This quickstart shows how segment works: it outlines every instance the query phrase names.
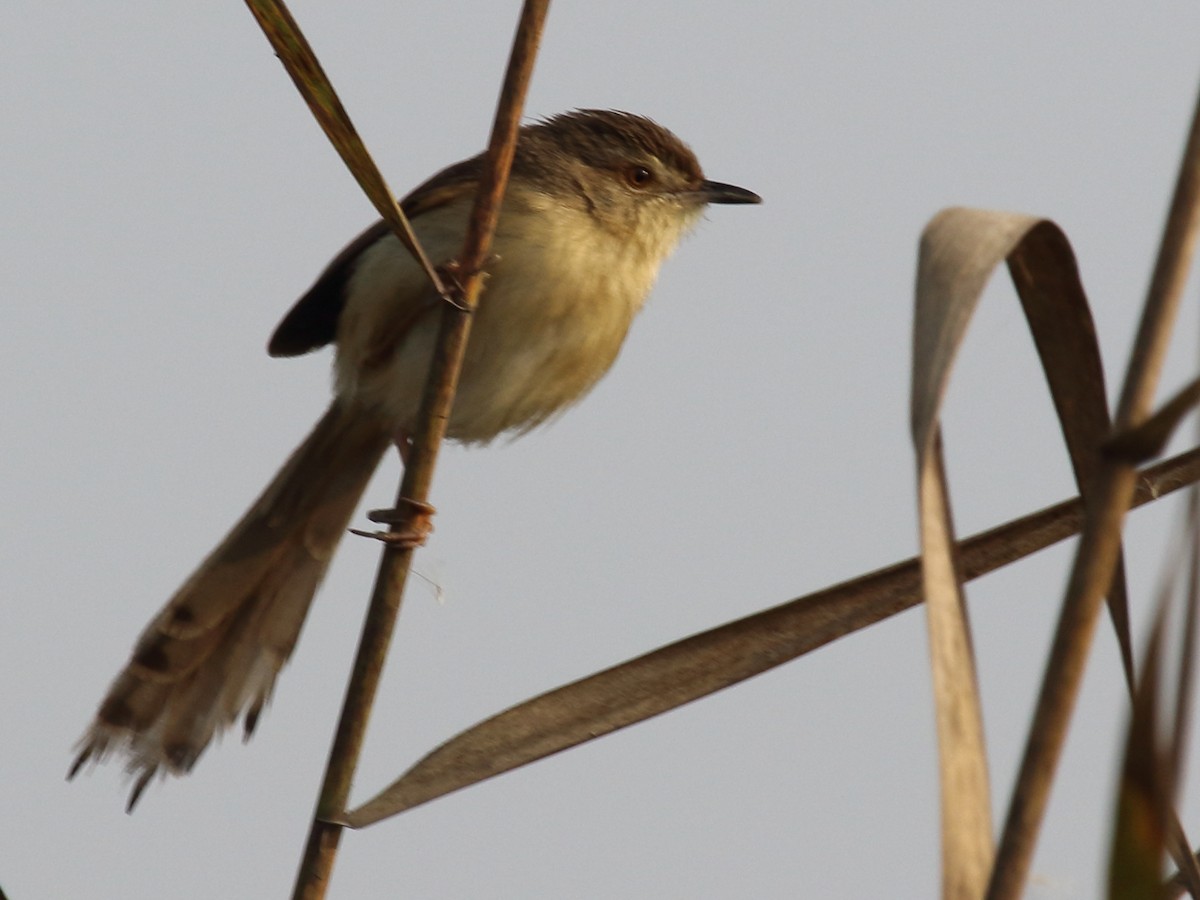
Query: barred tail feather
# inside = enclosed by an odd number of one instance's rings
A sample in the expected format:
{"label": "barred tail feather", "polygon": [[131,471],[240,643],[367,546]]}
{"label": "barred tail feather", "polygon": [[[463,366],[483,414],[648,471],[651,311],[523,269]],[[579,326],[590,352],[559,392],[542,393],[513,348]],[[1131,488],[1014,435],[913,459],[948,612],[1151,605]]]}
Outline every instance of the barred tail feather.
{"label": "barred tail feather", "polygon": [[163,608],[140,636],[129,662],[118,675],[83,738],[70,777],[88,760],[101,760],[114,751],[123,755],[136,780],[129,809],[157,771],[183,774],[191,768],[213,737],[228,728],[244,713],[247,738],[271,694],[276,677],[293,650],[313,596],[364,490],[391,438],[386,424],[335,402],[245,515]]}

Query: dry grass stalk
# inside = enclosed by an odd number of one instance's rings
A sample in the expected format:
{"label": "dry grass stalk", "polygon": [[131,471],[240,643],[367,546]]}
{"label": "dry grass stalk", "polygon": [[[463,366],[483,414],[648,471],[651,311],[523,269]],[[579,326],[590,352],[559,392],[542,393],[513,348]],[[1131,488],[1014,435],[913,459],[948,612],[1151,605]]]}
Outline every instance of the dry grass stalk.
{"label": "dry grass stalk", "polygon": [[[521,14],[485,160],[485,167],[459,264],[463,277],[460,296],[450,297],[417,242],[394,197],[374,165],[305,38],[282,2],[247,0],[251,10],[327,135],[386,220],[392,223],[397,235],[422,263],[436,289],[446,298],[438,349],[435,354],[396,507],[413,510],[426,503],[438,451],[443,438],[482,281],[482,265],[488,253],[512,159],[524,101],[548,6],[548,0],[527,0]],[[325,896],[343,827],[330,821],[344,809],[398,611],[413,552],[411,547],[385,546],[330,757],[292,896],[312,900]],[[392,531],[403,531],[405,522],[393,523]]]}

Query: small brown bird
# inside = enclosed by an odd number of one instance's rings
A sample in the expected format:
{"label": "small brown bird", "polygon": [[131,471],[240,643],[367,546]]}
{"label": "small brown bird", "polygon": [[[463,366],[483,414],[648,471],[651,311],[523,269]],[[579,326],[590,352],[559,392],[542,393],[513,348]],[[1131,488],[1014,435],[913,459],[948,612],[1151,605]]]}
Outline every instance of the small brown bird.
{"label": "small brown bird", "polygon": [[[329,409],[240,521],[147,626],[81,740],[71,776],[86,762],[120,752],[135,778],[129,809],[156,772],[186,773],[214,736],[243,715],[248,738],[300,633],[311,601],[364,489],[391,440],[412,428],[431,361],[442,302],[411,255],[381,220],[359,236],[336,257],[278,326],[268,345],[272,356],[293,356],[335,343],[335,395]],[[578,110],[522,128],[493,245],[494,257],[473,326],[447,436],[465,443],[484,443],[505,432],[525,432],[581,398],[611,366],[664,261],[708,203],[761,203],[753,192],[705,179],[694,153],[672,133],[646,118],[618,111]],[[434,264],[448,264],[461,249],[482,165],[479,155],[444,169],[404,198],[401,206]]]}

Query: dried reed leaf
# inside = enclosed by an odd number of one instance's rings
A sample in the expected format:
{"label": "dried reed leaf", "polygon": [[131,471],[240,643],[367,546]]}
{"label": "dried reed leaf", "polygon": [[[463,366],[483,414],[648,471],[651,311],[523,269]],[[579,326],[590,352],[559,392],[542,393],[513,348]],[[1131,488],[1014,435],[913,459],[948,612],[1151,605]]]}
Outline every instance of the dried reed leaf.
{"label": "dried reed leaf", "polygon": [[[987,789],[986,753],[965,603],[956,559],[938,416],[954,359],[987,281],[1003,259],[1007,261],[1048,382],[1080,490],[1086,492],[1100,464],[1098,448],[1110,428],[1101,365],[1094,328],[1070,246],[1060,229],[1049,221],[1016,214],[954,208],[935,215],[922,235],[918,269],[913,368],[912,429],[918,460],[918,484],[923,570],[941,763],[944,896],[981,896],[989,878],[993,853]],[[1114,617],[1120,635],[1128,632],[1123,591],[1118,591]]]}
{"label": "dried reed leaf", "polygon": [[[364,827],[467,786],[660,714],[763,672],[920,603],[921,593],[919,561],[914,558],[684,639],[526,701],[473,726],[430,752],[381,793],[335,821],[354,827]],[[1075,498],[966,539],[958,551],[965,579],[976,578],[1078,533],[1084,518],[1082,503]],[[1145,504],[1200,480],[1200,448],[1145,470],[1139,482],[1137,505]]]}
{"label": "dried reed leaf", "polygon": [[[1158,597],[1153,623],[1127,733],[1125,754],[1118,790],[1118,809],[1109,862],[1109,898],[1172,897],[1181,887],[1200,897],[1200,869],[1173,812],[1174,793],[1182,772],[1185,740],[1190,729],[1197,616],[1200,603],[1200,498],[1194,488],[1190,491],[1186,523],[1163,563],[1167,576]],[[1175,669],[1174,704],[1170,706],[1163,674],[1168,667],[1164,657],[1168,618],[1182,572],[1187,574],[1181,605],[1183,619]],[[1180,870],[1165,885],[1161,880],[1162,861],[1168,850],[1176,860]]]}
{"label": "dried reed leaf", "polygon": [[361,139],[311,47],[285,5],[277,0],[246,0],[247,5],[324,132],[337,151],[368,198],[404,245],[420,263],[439,294],[446,296],[446,290],[415,236],[408,221]]}

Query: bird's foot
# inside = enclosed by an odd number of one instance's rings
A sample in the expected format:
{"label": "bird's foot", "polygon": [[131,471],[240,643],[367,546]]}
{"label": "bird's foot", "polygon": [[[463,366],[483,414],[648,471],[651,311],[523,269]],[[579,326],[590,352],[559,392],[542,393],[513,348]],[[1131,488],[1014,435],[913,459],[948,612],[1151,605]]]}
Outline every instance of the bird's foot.
{"label": "bird's foot", "polygon": [[[465,285],[469,278],[479,273],[480,270],[467,271],[458,261],[453,259],[434,267],[439,277],[443,282],[447,292],[442,297],[457,309],[463,312],[474,312],[473,307],[467,305],[465,298]],[[501,260],[497,254],[490,254],[484,261],[482,268],[484,278],[488,277],[485,270]]]}
{"label": "bird's foot", "polygon": [[437,511],[431,504],[400,497],[400,503],[396,508],[371,510],[367,514],[367,519],[376,523],[397,526],[386,531],[367,531],[356,529],[350,529],[352,534],[378,540],[393,547],[414,549],[425,544],[429,535],[433,530],[432,517]]}

